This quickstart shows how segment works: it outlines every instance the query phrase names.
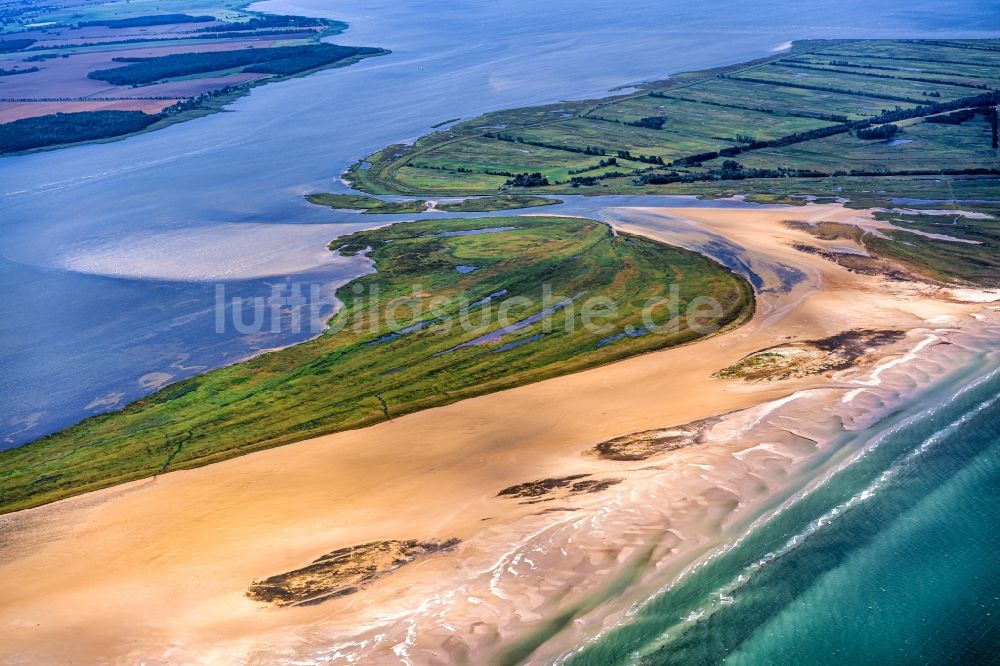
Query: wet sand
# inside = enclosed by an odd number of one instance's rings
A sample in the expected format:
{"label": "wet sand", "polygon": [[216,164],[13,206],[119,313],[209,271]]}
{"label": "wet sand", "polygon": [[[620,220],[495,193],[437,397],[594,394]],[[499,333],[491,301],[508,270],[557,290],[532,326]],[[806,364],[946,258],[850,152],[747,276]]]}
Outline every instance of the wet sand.
{"label": "wet sand", "polygon": [[[811,419],[813,398],[838,408],[873,418],[886,402],[849,373],[873,373],[880,363],[909,358],[906,354],[996,317],[983,295],[854,274],[820,256],[793,249],[795,243],[823,244],[784,220],[871,223],[865,214],[832,205],[759,210],[617,209],[608,213],[616,227],[680,245],[740,253],[740,259],[762,282],[754,321],[738,329],[694,344],[403,417],[363,430],[335,434],[201,468],[134,483],[0,518],[0,646],[10,663],[270,663],[289,659],[346,661],[351,654],[367,663],[437,663],[512,659],[519,640],[564,630],[560,640],[537,653],[541,661],[585,638],[633,600],[615,585],[672,576],[808,482],[822,461],[834,460],[839,452],[823,449],[822,433],[833,428],[834,413]],[[357,591],[313,606],[276,608],[246,597],[250,583],[300,568],[334,550],[380,540],[462,541],[454,550],[423,556]],[[761,349],[792,341],[821,339],[855,328],[902,329],[910,334],[863,357],[860,369],[765,383],[716,379],[712,374]],[[706,427],[698,442],[641,460],[609,460],[584,453],[607,440],[646,430],[670,428],[726,414]],[[543,494],[537,503],[503,490],[531,482],[583,474],[616,482],[594,492]],[[794,427],[775,428],[775,415],[799,409],[807,416]],[[926,369],[908,380],[911,388],[933,374]],[[887,377],[904,365],[877,371]]]}

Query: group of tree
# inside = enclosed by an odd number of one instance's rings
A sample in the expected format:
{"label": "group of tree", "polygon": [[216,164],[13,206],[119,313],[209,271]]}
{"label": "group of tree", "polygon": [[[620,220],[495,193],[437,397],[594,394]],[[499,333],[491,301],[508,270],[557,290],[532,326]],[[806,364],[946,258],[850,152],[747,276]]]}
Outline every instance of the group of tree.
{"label": "group of tree", "polygon": [[667,118],[662,116],[650,116],[648,117],[643,117],[636,121],[626,122],[626,125],[651,129],[658,130],[662,129],[667,122]]}
{"label": "group of tree", "polygon": [[[650,97],[664,98],[700,104],[751,111],[770,114],[779,114],[776,109],[760,105],[752,105],[706,99],[696,99],[688,98],[678,95],[670,95],[661,91],[654,91],[649,93]],[[780,114],[789,116],[809,118],[834,122],[847,122],[847,115],[810,111],[799,109],[783,109]]]}
{"label": "group of tree", "polygon": [[115,58],[115,62],[130,63],[120,67],[93,71],[88,74],[89,78],[106,81],[115,85],[140,85],[170,78],[243,67],[242,71],[282,75],[289,75],[337,62],[351,57],[376,53],[378,49],[363,47],[350,47],[322,43],[298,46],[174,54],[150,58]]}
{"label": "group of tree", "polygon": [[13,75],[30,73],[39,71],[39,67],[34,67],[22,68],[16,68],[8,69],[0,68],[0,76],[9,76]]}
{"label": "group of tree", "polygon": [[643,163],[655,165],[664,165],[663,157],[652,155],[647,156],[643,154],[633,156],[629,150],[618,150],[617,153],[618,158]]}
{"label": "group of tree", "polygon": [[550,184],[548,179],[539,172],[527,173],[518,174],[513,178],[506,181],[505,187],[513,187],[524,188],[548,186]]}
{"label": "group of tree", "polygon": [[583,147],[527,139],[521,136],[503,132],[498,133],[488,132],[483,136],[498,140],[515,143],[534,146],[567,152],[577,153],[589,155],[603,155],[607,153],[601,148],[589,146]]}
{"label": "group of tree", "polygon": [[269,15],[257,16],[246,21],[226,23],[220,26],[210,26],[197,30],[201,32],[233,32],[252,31],[264,28],[289,28],[293,27],[302,28],[337,26],[347,26],[345,24],[327,19],[288,15]]}
{"label": "group of tree", "polygon": [[962,109],[949,113],[931,116],[924,119],[924,122],[935,124],[942,124],[959,125],[979,115],[984,116],[991,126],[991,144],[993,148],[998,148],[998,134],[997,109],[995,105]]}
{"label": "group of tree", "polygon": [[709,181],[754,179],[765,178],[815,178],[826,177],[830,174],[813,170],[784,168],[772,169],[746,168],[736,162],[726,160],[721,168],[713,169],[699,173],[681,173],[676,171],[647,173],[638,175],[633,179],[633,184],[640,186]]}
{"label": "group of tree", "polygon": [[31,39],[12,39],[0,40],[0,53],[9,53],[22,50],[34,44],[37,40]]}
{"label": "group of tree", "polygon": [[698,166],[703,162],[714,159],[720,156],[720,151],[706,151],[708,152],[699,153],[674,160],[671,164],[671,166],[680,167],[685,167]]}
{"label": "group of tree", "polygon": [[[618,171],[610,171],[603,174],[595,176],[576,176],[570,179],[570,185],[575,188],[583,186],[593,186],[606,179],[610,179],[622,177],[629,174]],[[638,169],[631,172],[634,174],[638,173]]]}
{"label": "group of tree", "polygon": [[973,118],[978,114],[986,111],[986,109],[981,107],[979,108],[971,108],[963,109],[950,113],[932,116],[925,118],[923,122],[934,124],[942,124],[959,125]]}
{"label": "group of tree", "polygon": [[206,15],[195,16],[184,14],[161,14],[118,19],[108,19],[77,22],[77,27],[107,27],[115,29],[123,29],[135,27],[153,26],[186,23],[202,23],[216,20],[214,16]]}
{"label": "group of tree", "polygon": [[993,106],[987,113],[987,119],[991,126],[991,145],[994,150],[1000,147],[1000,117],[998,117],[998,112],[997,107]]}
{"label": "group of tree", "polygon": [[0,124],[0,155],[53,145],[105,138],[125,134],[143,129],[158,120],[161,116],[148,114],[138,111],[87,111],[89,112],[62,113],[26,118]]}
{"label": "group of tree", "polygon": [[885,124],[868,128],[861,128],[855,131],[856,138],[867,140],[887,140],[892,138],[898,132],[899,128],[896,124]]}

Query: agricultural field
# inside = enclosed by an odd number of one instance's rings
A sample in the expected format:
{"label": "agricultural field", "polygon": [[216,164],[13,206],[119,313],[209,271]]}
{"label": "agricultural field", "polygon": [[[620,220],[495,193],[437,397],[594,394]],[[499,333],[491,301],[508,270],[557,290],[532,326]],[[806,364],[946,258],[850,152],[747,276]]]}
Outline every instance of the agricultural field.
{"label": "agricultural field", "polygon": [[[21,135],[37,126],[45,129],[34,139],[0,144],[0,154],[116,137],[134,132],[137,125],[146,131],[216,110],[223,103],[247,92],[252,86],[329,67],[346,65],[386,51],[368,47],[338,46],[318,41],[322,38],[342,32],[347,24],[327,19],[262,14],[246,11],[233,3],[211,4],[197,0],[190,2],[127,2],[71,3],[52,6],[36,2],[0,5],[0,127],[4,136]],[[107,113],[141,112],[150,117],[138,124],[122,115],[121,122],[107,122]],[[73,131],[88,124],[99,126],[100,133]],[[32,118],[43,118],[28,125],[3,126]],[[56,114],[84,114],[72,119]]]}
{"label": "agricultural field", "polygon": [[[809,177],[907,175],[944,172],[949,175],[998,173],[996,104],[1000,99],[1000,40],[957,42],[917,41],[813,41],[796,44],[790,52],[738,66],[684,75],[644,86],[637,93],[588,102],[576,102],[489,114],[422,138],[412,146],[391,146],[353,168],[349,175],[360,189],[375,193],[420,194],[480,194],[531,189],[544,192],[633,193],[676,182],[695,183]],[[526,188],[516,175],[540,173]]]}
{"label": "agricultural field", "polygon": [[[361,427],[414,411],[571,372],[685,342],[738,325],[751,316],[755,302],[748,282],[699,254],[638,237],[612,234],[608,226],[580,218],[511,217],[407,222],[338,238],[331,248],[346,254],[369,251],[377,271],[342,287],[336,295],[344,304],[320,338],[174,384],[117,412],[99,416],[0,456],[0,513],[175,469],[192,467],[329,432]],[[708,313],[697,303],[710,298],[719,306]]]}
{"label": "agricultural field", "polygon": [[[610,98],[491,113],[424,137],[411,146],[390,146],[353,167],[347,175],[358,188],[367,192],[418,195],[523,193],[634,194],[696,194],[708,197],[743,195],[759,203],[805,203],[812,197],[862,207],[881,206],[892,217],[906,200],[902,228],[881,238],[864,238],[868,251],[936,281],[998,286],[995,258],[1000,250],[1000,228],[996,224],[999,174],[997,104],[1000,100],[1000,40],[920,41],[801,41],[786,53],[735,66],[680,75],[644,86],[637,92]],[[969,236],[968,243],[920,235],[916,225],[940,224],[943,220]],[[933,217],[934,211],[957,208],[972,214]],[[925,210],[920,219],[906,218],[905,208]]]}

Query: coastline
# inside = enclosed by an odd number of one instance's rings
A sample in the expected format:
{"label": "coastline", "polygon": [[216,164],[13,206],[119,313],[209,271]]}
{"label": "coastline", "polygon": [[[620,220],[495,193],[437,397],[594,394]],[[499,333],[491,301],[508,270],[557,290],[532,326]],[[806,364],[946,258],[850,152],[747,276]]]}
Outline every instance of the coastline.
{"label": "coastline", "polygon": [[[783,219],[865,220],[865,214],[830,205],[766,210],[646,209],[639,217],[620,215],[615,226],[675,244],[700,243],[689,231],[705,230],[746,248],[752,269],[767,280],[755,318],[743,327],[700,342],[398,418],[367,429],[326,436],[189,471],[133,483],[0,518],[6,536],[0,573],[7,612],[0,612],[0,635],[20,653],[51,661],[73,654],[116,661],[276,661],[365,649],[374,663],[403,661],[407,650],[424,655],[495,655],[495,640],[548,633],[552,616],[576,604],[574,617],[587,615],[628,571],[644,571],[643,562],[660,562],[666,576],[727,539],[796,486],[815,477],[817,465],[801,464],[818,452],[835,457],[847,451],[805,446],[798,434],[758,447],[750,433],[808,396],[838,396],[859,388],[873,395],[846,407],[878,416],[882,389],[852,382],[874,370],[890,390],[889,377],[909,370],[908,355],[935,328],[943,338],[985,323],[970,316],[997,317],[987,304],[960,301],[946,289],[872,279],[790,246],[805,233],[782,225]],[[296,568],[333,549],[380,539],[440,539],[461,538],[459,548],[418,561],[355,593],[309,608],[267,609],[242,596],[251,581]],[[823,337],[864,325],[911,331],[906,340],[874,352],[863,367],[834,375],[758,383],[713,379],[710,374],[774,343]],[[705,442],[638,462],[608,462],[581,454],[601,441],[649,429],[674,427],[725,414]],[[623,480],[602,492],[532,506],[496,496],[503,488],[571,473]],[[675,533],[651,548],[640,528],[658,523],[638,511],[641,505],[668,517]],[[428,630],[416,646],[406,639],[416,621],[470,627],[457,639]],[[794,266],[806,276],[786,291],[768,289],[781,283],[775,266]],[[539,569],[560,582],[544,587],[530,575],[541,558],[550,558]],[[900,384],[910,391],[932,380],[926,369]],[[623,547],[608,550],[610,528],[621,530]],[[668,492],[655,503],[636,501],[657,492]],[[585,634],[598,627],[590,622],[573,622]],[[460,584],[476,602],[452,590]],[[604,545],[586,545],[587,533]]]}

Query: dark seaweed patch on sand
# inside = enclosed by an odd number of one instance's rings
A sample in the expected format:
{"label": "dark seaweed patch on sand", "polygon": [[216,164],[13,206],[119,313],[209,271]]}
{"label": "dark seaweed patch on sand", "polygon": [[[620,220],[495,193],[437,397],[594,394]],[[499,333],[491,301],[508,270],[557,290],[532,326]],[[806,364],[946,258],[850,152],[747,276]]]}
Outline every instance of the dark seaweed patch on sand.
{"label": "dark seaweed patch on sand", "polygon": [[657,455],[699,443],[702,439],[703,433],[722,417],[712,417],[679,426],[643,431],[620,436],[600,443],[585,452],[585,455],[616,461],[641,461]]}
{"label": "dark seaweed patch on sand", "polygon": [[906,336],[903,331],[862,329],[846,331],[823,339],[795,342],[771,347],[753,353],[715,374],[718,378],[738,378],[750,381],[771,381],[802,377],[846,369],[855,365],[865,356],[879,347],[896,342]]}
{"label": "dark seaweed patch on sand", "polygon": [[525,500],[521,504],[533,504],[583,494],[600,492],[616,484],[621,483],[622,479],[618,478],[592,479],[590,474],[577,474],[568,476],[543,479],[523,483],[508,487],[498,492],[498,497],[520,498]]}
{"label": "dark seaweed patch on sand", "polygon": [[313,605],[337,597],[355,593],[370,583],[421,557],[453,549],[460,541],[455,538],[443,541],[388,540],[337,549],[317,559],[305,567],[253,582],[246,594],[251,599],[281,607]]}

